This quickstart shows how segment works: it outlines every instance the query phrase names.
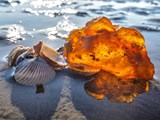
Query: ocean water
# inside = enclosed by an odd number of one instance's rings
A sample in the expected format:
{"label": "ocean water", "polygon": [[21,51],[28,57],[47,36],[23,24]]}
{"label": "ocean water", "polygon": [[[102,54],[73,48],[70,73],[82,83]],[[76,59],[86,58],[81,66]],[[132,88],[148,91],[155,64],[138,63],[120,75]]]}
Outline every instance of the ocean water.
{"label": "ocean water", "polygon": [[[79,1],[75,0],[0,0],[0,66],[3,66],[6,62],[5,58],[12,48],[17,45],[32,46],[36,44],[41,40],[55,49],[57,49],[65,43],[65,39],[71,30],[82,27],[84,26],[86,22],[93,18],[101,16],[107,17],[115,24],[122,26],[137,28],[143,35],[146,41],[146,45],[149,56],[155,67],[155,73],[154,77],[156,81],[160,82],[160,32],[160,0],[83,0]],[[160,120],[160,90],[159,83],[155,83],[151,86],[151,90],[145,93],[139,94],[132,103],[118,103],[109,101],[107,97],[102,100],[96,100],[87,94],[84,89],[85,79],[76,78],[71,76],[65,71],[57,73],[56,79],[52,82],[45,85],[46,91],[44,94],[35,94],[35,87],[24,86],[16,83],[13,79],[11,73],[12,70],[0,71],[0,119],[5,120],[57,120],[84,120],[82,119],[94,120]]]}

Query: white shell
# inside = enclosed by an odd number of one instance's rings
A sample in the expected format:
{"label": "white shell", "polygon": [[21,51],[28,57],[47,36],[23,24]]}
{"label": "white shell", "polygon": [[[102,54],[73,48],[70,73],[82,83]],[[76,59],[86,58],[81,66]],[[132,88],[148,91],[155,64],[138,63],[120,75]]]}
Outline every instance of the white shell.
{"label": "white shell", "polygon": [[39,57],[37,57],[30,59],[26,59],[19,63],[16,67],[15,73],[14,76],[15,80],[19,83],[26,85],[34,86],[40,84],[44,84],[54,79],[55,77],[55,71],[46,61]]}
{"label": "white shell", "polygon": [[21,46],[23,45],[19,45],[17,46],[11,50],[7,57],[8,65],[10,66],[14,66],[17,58],[22,54],[30,49],[27,47]]}

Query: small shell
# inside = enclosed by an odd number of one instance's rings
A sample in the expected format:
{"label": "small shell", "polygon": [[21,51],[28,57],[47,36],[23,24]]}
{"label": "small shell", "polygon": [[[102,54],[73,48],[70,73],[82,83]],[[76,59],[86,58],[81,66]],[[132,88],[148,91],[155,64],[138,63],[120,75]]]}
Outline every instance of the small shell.
{"label": "small shell", "polygon": [[72,75],[85,76],[91,76],[99,72],[101,70],[98,68],[94,68],[94,67],[83,64],[69,64],[68,66],[69,70],[68,68],[69,73],[74,74]]}
{"label": "small shell", "polygon": [[61,55],[56,51],[50,47],[46,45],[41,41],[40,40],[39,44],[38,44],[34,46],[33,45],[33,49],[34,49],[36,54],[41,57],[45,59],[47,62],[55,67],[56,70],[56,68],[59,69],[63,69],[67,64],[65,60],[62,55]]}
{"label": "small shell", "polygon": [[14,77],[17,82],[22,84],[27,85],[33,86],[46,83],[54,79],[55,77],[55,73],[54,69],[50,66],[48,64],[46,61],[39,57],[34,57],[36,58],[26,59],[25,59],[16,66],[16,68],[15,72]]}
{"label": "small shell", "polygon": [[9,66],[14,66],[17,58],[19,56],[23,53],[27,51],[28,50],[30,49],[27,47],[25,47],[21,45],[18,45],[20,46],[16,46],[15,49],[14,47],[7,57],[8,65]]}
{"label": "small shell", "polygon": [[18,56],[15,63],[15,67],[17,65],[24,60],[27,59],[35,58],[36,56],[35,52],[34,52],[33,48],[30,48],[30,49]]}

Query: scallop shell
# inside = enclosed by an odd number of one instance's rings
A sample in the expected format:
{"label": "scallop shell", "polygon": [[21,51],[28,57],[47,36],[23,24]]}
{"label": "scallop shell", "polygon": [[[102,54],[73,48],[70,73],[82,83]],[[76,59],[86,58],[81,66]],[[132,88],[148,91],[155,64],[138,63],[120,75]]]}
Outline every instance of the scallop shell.
{"label": "scallop shell", "polygon": [[16,66],[16,68],[15,72],[14,77],[17,82],[21,84],[33,86],[41,84],[44,84],[54,79],[55,77],[55,71],[46,61],[39,57],[34,57],[36,58],[26,59],[25,59]]}
{"label": "scallop shell", "polygon": [[45,59],[47,62],[55,67],[56,70],[56,68],[59,69],[63,69],[67,64],[63,56],[61,55],[56,51],[47,45],[45,44],[41,41],[40,40],[39,44],[38,44],[34,46],[33,45],[33,49],[34,49],[36,54],[41,57]]}
{"label": "scallop shell", "polygon": [[8,65],[9,66],[14,66],[17,58],[19,56],[23,53],[29,50],[30,48],[22,46],[23,45],[19,45],[17,46],[11,50],[11,51],[7,57]]}

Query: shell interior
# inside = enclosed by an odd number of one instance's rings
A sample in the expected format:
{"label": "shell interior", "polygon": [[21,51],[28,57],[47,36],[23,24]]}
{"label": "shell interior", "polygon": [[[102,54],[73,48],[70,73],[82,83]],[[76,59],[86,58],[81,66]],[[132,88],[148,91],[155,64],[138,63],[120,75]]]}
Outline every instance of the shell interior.
{"label": "shell interior", "polygon": [[63,67],[67,65],[66,61],[65,60],[62,55],[61,55],[56,51],[47,45],[46,45],[41,41],[40,40],[39,44],[38,44],[34,46],[33,47],[35,51],[35,53],[36,53],[41,57],[45,59],[45,60],[51,64],[56,67]]}

